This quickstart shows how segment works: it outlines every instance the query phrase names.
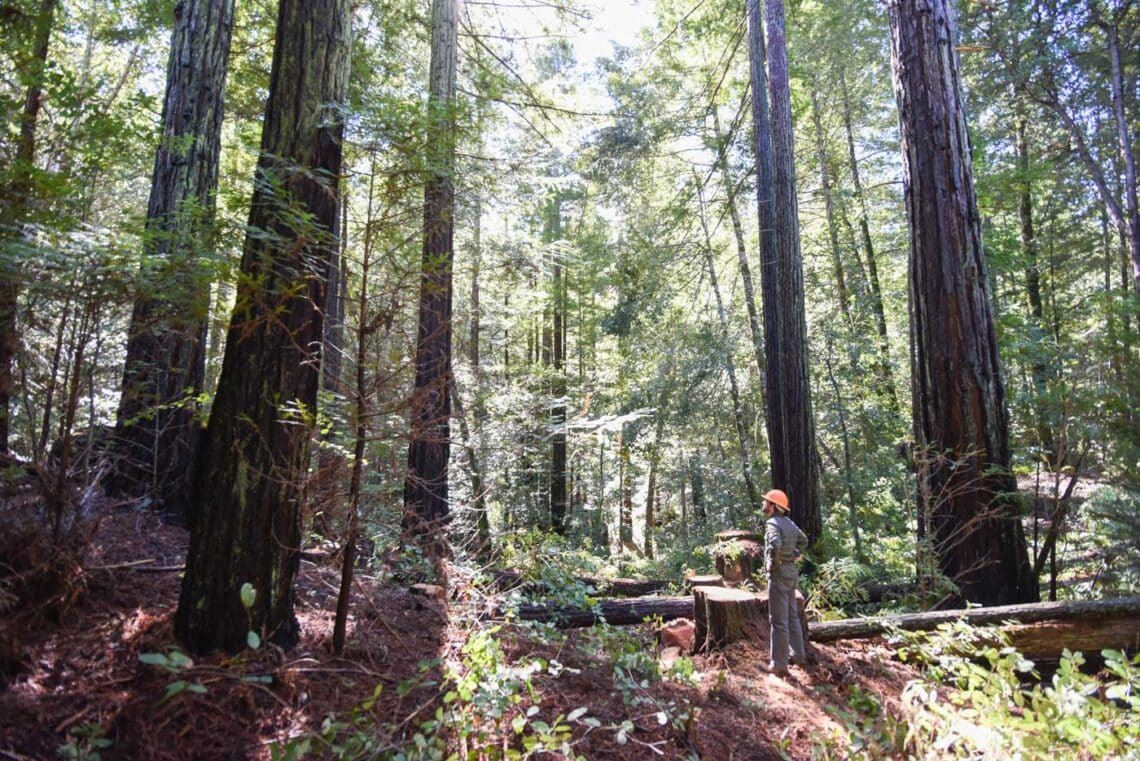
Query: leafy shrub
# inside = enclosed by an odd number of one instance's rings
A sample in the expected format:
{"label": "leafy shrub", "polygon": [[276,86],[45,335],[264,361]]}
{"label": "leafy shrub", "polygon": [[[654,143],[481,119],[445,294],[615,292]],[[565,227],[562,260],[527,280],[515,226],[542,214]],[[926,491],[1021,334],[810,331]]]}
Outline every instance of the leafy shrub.
{"label": "leafy shrub", "polygon": [[1055,673],[1048,682],[1024,681],[1037,676],[1032,663],[1010,646],[1004,633],[995,628],[975,628],[960,622],[941,626],[937,631],[894,635],[905,643],[899,652],[901,658],[919,663],[923,668],[923,677],[910,683],[904,692],[908,748],[913,755],[924,758],[943,757],[948,750],[959,756],[1035,759],[1074,758],[1123,759],[1140,756],[1140,725],[1134,718],[1140,707],[1140,655],[1130,660],[1118,651],[1104,650],[1105,670],[1099,678],[1081,673],[1084,655],[1065,650]]}

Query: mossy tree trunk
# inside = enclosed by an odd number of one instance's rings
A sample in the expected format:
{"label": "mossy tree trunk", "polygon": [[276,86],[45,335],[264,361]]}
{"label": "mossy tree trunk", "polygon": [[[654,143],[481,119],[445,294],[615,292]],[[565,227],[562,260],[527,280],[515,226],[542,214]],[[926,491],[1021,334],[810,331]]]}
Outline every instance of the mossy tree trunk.
{"label": "mossy tree trunk", "polygon": [[[320,352],[327,281],[336,246],[333,232],[338,208],[337,180],[341,170],[344,100],[346,96],[351,29],[351,3],[347,0],[282,0],[279,7],[272,73],[258,169],[235,306],[205,446],[195,476],[195,505],[197,512],[175,624],[176,637],[191,651],[240,650],[250,628],[283,644],[295,642],[298,630],[293,611],[293,582],[299,561],[302,501],[320,376]],[[238,592],[246,581],[258,592],[247,621]]]}

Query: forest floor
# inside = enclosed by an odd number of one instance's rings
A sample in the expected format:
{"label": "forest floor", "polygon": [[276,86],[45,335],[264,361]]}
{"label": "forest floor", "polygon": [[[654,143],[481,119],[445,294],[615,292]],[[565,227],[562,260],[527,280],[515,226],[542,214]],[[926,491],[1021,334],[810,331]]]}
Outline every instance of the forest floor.
{"label": "forest floor", "polygon": [[[111,506],[94,518],[76,592],[56,622],[31,625],[17,611],[0,622],[9,653],[0,681],[0,760],[102,757],[106,759],[270,759],[288,741],[310,735],[310,757],[389,758],[404,748],[407,758],[430,757],[433,746],[471,758],[500,758],[556,737],[584,758],[743,759],[809,758],[824,745],[846,747],[852,705],[874,703],[890,715],[899,711],[899,695],[912,673],[882,643],[858,642],[812,646],[812,664],[782,679],[763,672],[768,644],[761,640],[694,657],[686,679],[646,677],[657,657],[652,626],[593,628],[561,633],[488,620],[502,600],[453,579],[447,604],[410,593],[404,586],[364,575],[356,585],[346,654],[334,656],[330,647],[338,570],[303,561],[297,589],[302,640],[287,652],[268,646],[233,657],[152,663],[177,650],[171,628],[188,534],[147,511]],[[436,709],[455,700],[456,688],[469,700],[463,726],[434,726]],[[319,739],[323,727],[340,752]],[[562,758],[560,752],[535,754],[537,758]]]}

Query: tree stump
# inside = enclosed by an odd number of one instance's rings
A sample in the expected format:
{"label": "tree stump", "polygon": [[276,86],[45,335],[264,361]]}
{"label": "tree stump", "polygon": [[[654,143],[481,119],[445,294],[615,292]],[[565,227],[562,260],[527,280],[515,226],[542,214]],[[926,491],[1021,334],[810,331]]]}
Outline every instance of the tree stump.
{"label": "tree stump", "polygon": [[694,588],[694,608],[696,623],[696,633],[695,650],[719,649],[733,642],[752,637],[765,620],[760,598],[752,593],[732,588],[703,586]]}
{"label": "tree stump", "polygon": [[718,574],[710,574],[706,575],[694,575],[686,578],[685,583],[686,589],[691,591],[698,587],[704,586],[721,587],[725,586],[723,577]]}
{"label": "tree stump", "polygon": [[755,571],[762,570],[763,544],[763,537],[758,533],[741,530],[729,530],[716,533],[718,545],[715,557],[716,568],[728,583],[737,583],[749,579]]}

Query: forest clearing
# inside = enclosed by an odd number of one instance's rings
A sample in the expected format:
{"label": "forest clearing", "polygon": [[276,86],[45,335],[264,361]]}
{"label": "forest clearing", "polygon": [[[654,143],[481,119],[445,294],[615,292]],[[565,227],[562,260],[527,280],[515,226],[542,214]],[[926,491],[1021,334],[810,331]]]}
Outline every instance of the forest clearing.
{"label": "forest clearing", "polygon": [[1133,0],[423,0],[6,0],[0,3],[0,549],[0,761],[67,759],[803,759],[1140,759],[1140,208],[1134,150],[1140,77],[1140,5]]}

